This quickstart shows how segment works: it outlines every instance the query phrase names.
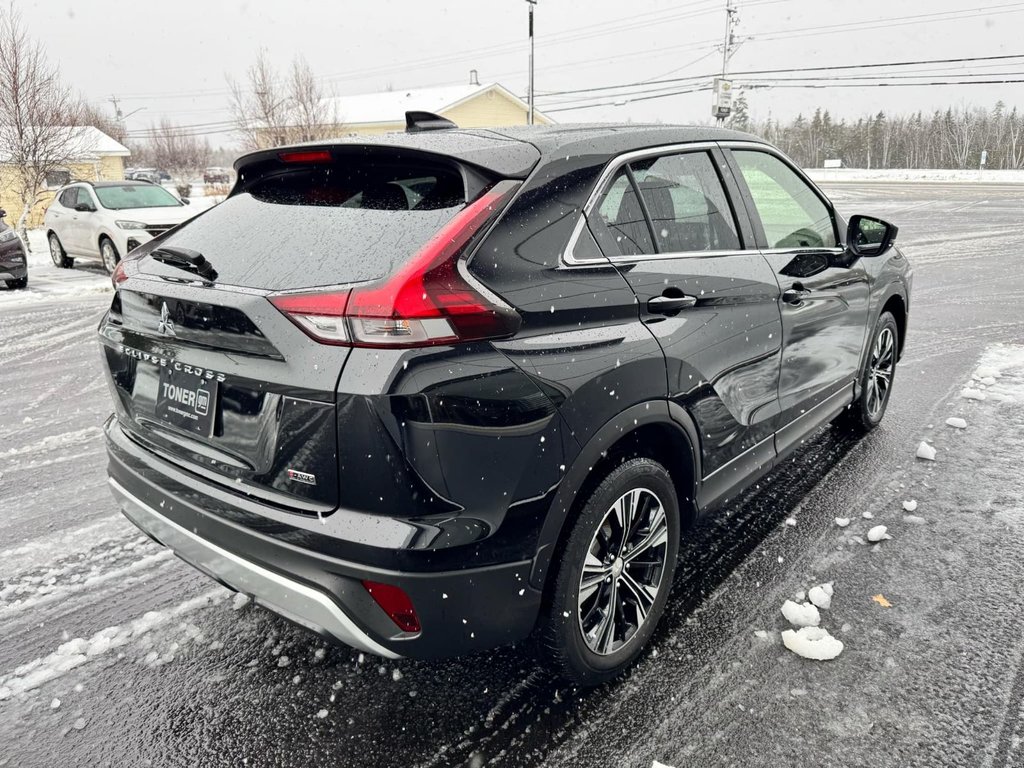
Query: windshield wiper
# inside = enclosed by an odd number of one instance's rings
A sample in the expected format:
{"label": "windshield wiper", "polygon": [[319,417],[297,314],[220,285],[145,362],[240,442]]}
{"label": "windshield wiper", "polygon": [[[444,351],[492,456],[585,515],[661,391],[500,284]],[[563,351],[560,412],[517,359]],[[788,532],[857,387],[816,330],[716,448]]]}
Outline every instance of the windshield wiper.
{"label": "windshield wiper", "polygon": [[202,253],[190,249],[173,246],[160,246],[149,253],[150,258],[173,267],[190,272],[211,283],[217,279],[218,273]]}

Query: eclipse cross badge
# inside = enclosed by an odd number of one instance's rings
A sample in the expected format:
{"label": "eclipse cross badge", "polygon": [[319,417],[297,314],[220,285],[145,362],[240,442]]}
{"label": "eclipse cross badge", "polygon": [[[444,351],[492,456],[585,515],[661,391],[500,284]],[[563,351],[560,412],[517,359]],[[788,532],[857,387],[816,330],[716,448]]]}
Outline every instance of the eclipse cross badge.
{"label": "eclipse cross badge", "polygon": [[167,304],[163,301],[159,322],[157,328],[159,334],[166,336],[175,336],[174,323],[170,316]]}

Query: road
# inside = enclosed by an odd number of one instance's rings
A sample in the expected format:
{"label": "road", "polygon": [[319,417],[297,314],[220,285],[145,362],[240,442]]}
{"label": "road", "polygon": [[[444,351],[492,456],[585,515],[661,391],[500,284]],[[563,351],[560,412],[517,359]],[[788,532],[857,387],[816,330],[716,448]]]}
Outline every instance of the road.
{"label": "road", "polygon": [[[875,213],[900,224],[899,240],[917,272],[907,347],[884,425],[859,442],[835,429],[824,429],[758,488],[688,534],[668,614],[647,655],[625,679],[589,692],[563,686],[538,667],[528,645],[440,663],[385,662],[326,643],[227,593],[147,540],[118,515],[106,489],[99,427],[110,409],[93,332],[110,295],[91,291],[15,299],[0,290],[0,748],[0,766],[106,765],[393,766],[650,766],[653,759],[672,766],[1024,766],[1024,535],[1024,231],[1024,187],[843,182],[827,188],[844,212]],[[822,622],[846,647],[833,662],[804,661],[782,648],[780,604],[795,592],[828,580],[835,583],[834,603]],[[964,400],[959,393],[979,364],[1002,371],[983,402]],[[874,547],[860,541],[871,525],[886,524],[893,538]],[[939,451],[934,464],[914,459],[917,444],[926,437]],[[955,414],[969,423],[961,432],[943,424]],[[900,504],[913,497],[920,505],[908,518]],[[846,530],[835,525],[836,516],[853,519]]]}

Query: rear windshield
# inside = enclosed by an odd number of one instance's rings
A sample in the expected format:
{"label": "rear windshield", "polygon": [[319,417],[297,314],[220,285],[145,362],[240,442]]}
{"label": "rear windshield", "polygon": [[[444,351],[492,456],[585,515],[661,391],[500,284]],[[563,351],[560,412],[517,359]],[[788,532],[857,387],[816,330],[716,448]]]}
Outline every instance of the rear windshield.
{"label": "rear windshield", "polygon": [[93,187],[102,207],[113,210],[124,210],[142,208],[167,207],[175,207],[183,205],[176,197],[161,187],[147,184],[132,184],[120,186],[103,186]]}
{"label": "rear windshield", "polygon": [[274,173],[254,183],[172,234],[165,243],[201,252],[218,273],[218,282],[270,290],[303,288],[371,280],[385,276],[412,255],[466,203],[462,177],[455,169],[441,166],[393,167],[378,163],[362,165],[349,164]]}

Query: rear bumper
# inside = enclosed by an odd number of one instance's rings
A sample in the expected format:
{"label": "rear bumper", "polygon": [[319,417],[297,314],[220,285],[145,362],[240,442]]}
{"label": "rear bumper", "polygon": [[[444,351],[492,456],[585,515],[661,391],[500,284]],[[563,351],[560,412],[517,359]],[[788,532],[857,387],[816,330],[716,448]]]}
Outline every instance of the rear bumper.
{"label": "rear bumper", "polygon": [[[528,585],[531,561],[453,571],[413,572],[341,559],[323,552],[311,531],[281,523],[279,518],[253,516],[254,501],[240,498],[236,509],[225,507],[223,490],[207,486],[208,481],[186,473],[129,441],[113,418],[106,426],[111,489],[123,512],[135,525],[199,570],[232,589],[252,596],[258,603],[296,623],[340,643],[381,656],[432,659],[478,651],[523,639],[531,633],[540,607],[541,593]],[[365,579],[399,586],[409,595],[423,628],[417,633],[403,632],[375,603],[361,583]]]}
{"label": "rear bumper", "polygon": [[129,492],[115,480],[110,478],[109,485],[125,516],[148,535],[173,551],[177,556],[214,579],[239,592],[252,596],[257,603],[311,630],[331,637],[354,648],[389,658],[397,658],[398,654],[392,652],[377,643],[358,627],[335,602],[322,593],[290,578],[271,571],[217,546],[160,514]]}

